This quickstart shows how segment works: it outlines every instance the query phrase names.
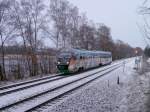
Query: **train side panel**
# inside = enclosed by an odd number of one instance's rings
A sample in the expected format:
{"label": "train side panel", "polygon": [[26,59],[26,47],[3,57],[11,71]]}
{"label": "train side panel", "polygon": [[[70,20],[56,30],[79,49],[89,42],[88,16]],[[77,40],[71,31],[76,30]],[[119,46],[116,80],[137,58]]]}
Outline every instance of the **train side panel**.
{"label": "train side panel", "polygon": [[66,53],[66,52],[62,55],[60,55],[57,67],[58,68],[60,72],[64,72],[64,73],[68,72],[73,73],[71,72],[76,72],[81,70],[85,70],[91,68],[98,67],[98,66],[110,64],[112,61],[112,57],[110,52],[97,51],[93,51],[79,50],[72,50],[70,51]]}

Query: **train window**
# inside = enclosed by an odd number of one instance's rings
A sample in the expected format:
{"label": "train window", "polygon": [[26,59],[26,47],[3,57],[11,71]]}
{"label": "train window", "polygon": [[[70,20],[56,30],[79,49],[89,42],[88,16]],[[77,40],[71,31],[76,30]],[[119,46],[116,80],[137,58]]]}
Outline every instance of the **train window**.
{"label": "train window", "polygon": [[76,60],[78,58],[76,56],[72,56],[72,59]]}
{"label": "train window", "polygon": [[85,59],[84,55],[82,58],[83,59]]}

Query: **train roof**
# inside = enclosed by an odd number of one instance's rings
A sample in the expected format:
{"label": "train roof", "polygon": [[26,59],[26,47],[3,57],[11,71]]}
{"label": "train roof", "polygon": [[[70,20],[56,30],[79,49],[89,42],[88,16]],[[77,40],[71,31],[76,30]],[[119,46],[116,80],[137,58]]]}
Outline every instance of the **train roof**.
{"label": "train roof", "polygon": [[80,54],[81,55],[96,55],[94,56],[98,55],[109,56],[111,55],[111,52],[101,51],[92,51],[84,50],[69,48],[71,49],[65,49],[61,50],[61,53],[65,52],[63,53],[68,52],[76,55]]}

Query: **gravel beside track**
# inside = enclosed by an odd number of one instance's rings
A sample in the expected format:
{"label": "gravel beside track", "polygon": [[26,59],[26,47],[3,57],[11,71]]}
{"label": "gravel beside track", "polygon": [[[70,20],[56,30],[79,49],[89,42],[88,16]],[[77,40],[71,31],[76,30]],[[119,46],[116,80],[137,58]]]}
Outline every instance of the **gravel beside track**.
{"label": "gravel beside track", "polygon": [[[26,97],[21,100],[19,100],[13,103],[7,104],[9,105],[4,105],[0,107],[0,110],[9,110],[12,112],[15,111],[13,110],[17,111],[11,107],[15,107],[16,109],[16,105],[20,105],[22,103],[27,102],[25,101],[31,101],[31,103],[30,106],[30,108],[27,108],[27,106],[24,106],[25,110],[21,109],[20,112],[23,111],[31,111],[33,108],[33,110],[46,103],[50,101],[51,100],[53,100],[60,96],[64,95],[62,94],[67,94],[66,93],[78,88],[83,85],[87,83],[91,82],[91,80],[95,80],[93,79],[92,79],[71,89],[71,87],[69,90],[65,89],[63,89],[68,91],[63,92],[59,92],[57,93],[62,93],[58,95],[59,94],[55,94],[56,96],[54,97],[53,95],[53,98],[47,100],[47,98],[45,101],[39,102],[42,100],[38,100],[38,103],[39,104],[33,105],[31,105],[32,103],[33,102],[35,103],[36,100],[35,100],[37,97],[41,97],[42,95],[49,94],[49,92],[55,91],[54,93],[56,93],[56,91],[55,90],[63,88],[61,87],[69,86],[67,85],[72,84],[76,82],[84,79],[84,81],[87,77],[91,77],[91,76],[100,72],[105,72],[102,74],[107,74],[108,71],[106,71],[110,69],[107,68],[115,69],[117,68],[113,68],[114,64],[112,67],[112,65],[109,67],[103,67],[105,68],[101,70],[89,75],[82,78],[80,78],[76,80],[72,81],[69,83],[67,83],[63,85],[59,85],[59,86],[54,88],[47,91],[42,92],[35,95],[31,95],[30,97]],[[121,65],[116,64],[115,67],[119,66]],[[101,76],[98,76],[94,79],[96,79],[97,78]],[[110,73],[111,71],[111,70],[109,71]],[[34,101],[32,101],[31,100],[34,99],[32,100]]]}

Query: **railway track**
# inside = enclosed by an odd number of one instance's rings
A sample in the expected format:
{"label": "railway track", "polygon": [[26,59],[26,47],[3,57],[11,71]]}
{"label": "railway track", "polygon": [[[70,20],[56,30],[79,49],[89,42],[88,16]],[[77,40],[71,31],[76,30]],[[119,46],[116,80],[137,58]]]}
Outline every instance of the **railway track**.
{"label": "railway track", "polygon": [[[65,78],[66,78],[66,76],[62,76],[62,74],[57,74],[59,75],[55,75],[42,78],[32,80],[19,83],[8,85],[9,86],[0,87],[0,96],[7,95],[5,94],[10,94],[14,92],[19,91],[33,87],[44,84],[58,80]],[[71,76],[67,76],[67,77],[71,77],[72,75]]]}
{"label": "railway track", "polygon": [[[26,97],[22,99],[12,103],[5,105],[1,105],[0,107],[0,111],[6,111],[6,110],[11,112],[16,111],[22,112],[26,111],[27,112],[32,111],[44,105],[45,104],[50,102],[64,95],[81,87],[103,76],[112,71],[117,69],[118,68],[123,64],[121,63],[106,67],[102,68],[104,69],[98,71],[85,76],[80,78],[78,78],[72,81],[71,79],[71,81],[58,86],[54,87],[42,92],[40,92],[37,94],[31,95],[30,97]],[[20,109],[20,107],[24,107]],[[98,74],[100,73],[101,75]]]}
{"label": "railway track", "polygon": [[49,76],[41,78],[36,79],[23,82],[13,84],[5,86],[0,87],[0,90],[2,90],[14,87],[20,86],[26,84],[33,83],[34,82],[43,80],[56,77],[62,75],[60,74],[57,75]]}
{"label": "railway track", "polygon": [[14,92],[23,90],[29,88],[37,86],[43,84],[47,83],[61,79],[65,78],[65,76],[56,75],[56,76],[47,77],[35,80],[25,82],[12,85],[6,86],[7,87],[2,87],[0,88],[1,92],[0,90],[0,96],[7,95],[5,94],[10,94]]}
{"label": "railway track", "polygon": [[[66,91],[61,91],[60,89],[61,92],[50,99],[46,100],[46,101],[39,104],[31,108],[26,110],[25,112],[37,111],[35,110],[43,107],[47,104],[52,102],[68,94],[84,86],[87,84],[88,84],[105,75],[117,69],[118,68],[120,67],[115,67],[117,68],[114,68],[111,70],[104,73],[100,76],[98,76],[94,78],[92,78],[88,80],[83,83],[78,83],[77,85],[77,81],[75,85],[66,85],[71,87],[66,88],[68,87],[61,88],[61,89]],[[84,80],[83,78],[82,80]]]}

